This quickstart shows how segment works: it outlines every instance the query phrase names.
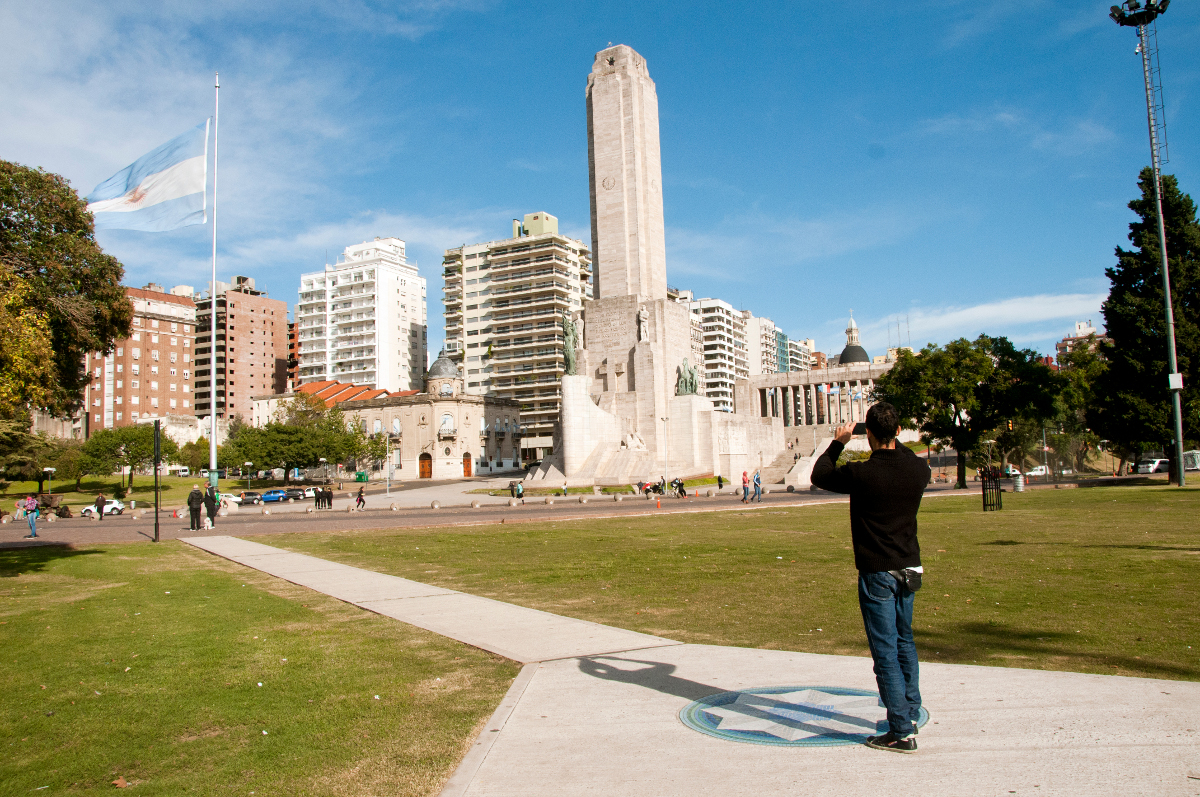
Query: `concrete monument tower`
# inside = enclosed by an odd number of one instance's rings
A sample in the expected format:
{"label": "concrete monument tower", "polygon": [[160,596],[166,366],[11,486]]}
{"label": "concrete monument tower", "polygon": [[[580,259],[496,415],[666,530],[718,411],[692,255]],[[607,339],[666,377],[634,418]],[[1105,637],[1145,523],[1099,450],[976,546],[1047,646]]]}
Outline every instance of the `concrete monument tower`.
{"label": "concrete monument tower", "polygon": [[604,247],[593,251],[596,279],[594,298],[636,296],[643,300],[666,299],[665,243],[657,93],[644,59],[629,46],[619,45],[597,53],[586,89],[592,236],[594,246]]}
{"label": "concrete monument tower", "polygon": [[574,361],[562,381],[561,431],[553,457],[529,478],[569,481],[573,484],[619,484],[641,479],[714,473],[730,474],[763,451],[782,446],[782,438],[769,427],[715,411],[712,402],[695,394],[698,375],[687,361],[692,352],[690,306],[670,299],[667,292],[657,97],[645,60],[629,46],[619,45],[597,52],[586,90],[595,299],[585,303],[581,317],[570,324],[578,334]]}

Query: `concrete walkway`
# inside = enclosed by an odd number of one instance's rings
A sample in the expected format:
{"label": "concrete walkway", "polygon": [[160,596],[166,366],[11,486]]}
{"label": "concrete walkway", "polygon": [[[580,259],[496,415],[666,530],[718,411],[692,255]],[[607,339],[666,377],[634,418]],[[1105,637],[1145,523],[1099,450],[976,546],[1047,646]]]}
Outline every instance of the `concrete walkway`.
{"label": "concrete walkway", "polygon": [[372,610],[527,664],[442,793],[443,797],[513,795],[877,795],[882,792],[928,795],[1200,795],[1200,683],[946,664],[922,664],[922,693],[932,717],[919,736],[920,752],[912,757],[872,750],[860,745],[792,747],[742,743],[705,735],[683,724],[678,713],[693,701],[721,692],[779,686],[875,689],[870,659],[687,644],[502,603],[228,537],[204,537],[184,540],[202,549]]}

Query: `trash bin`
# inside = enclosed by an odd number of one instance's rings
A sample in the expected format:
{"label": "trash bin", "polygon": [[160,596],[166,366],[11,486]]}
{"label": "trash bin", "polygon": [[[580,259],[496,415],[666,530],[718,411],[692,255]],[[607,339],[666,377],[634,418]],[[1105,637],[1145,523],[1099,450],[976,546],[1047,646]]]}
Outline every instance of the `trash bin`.
{"label": "trash bin", "polygon": [[355,482],[368,482],[368,475],[366,471],[356,471]]}
{"label": "trash bin", "polygon": [[1014,485],[1014,491],[1019,493],[1024,491],[1025,483],[1024,475],[1019,473],[1014,475],[1013,479]]}

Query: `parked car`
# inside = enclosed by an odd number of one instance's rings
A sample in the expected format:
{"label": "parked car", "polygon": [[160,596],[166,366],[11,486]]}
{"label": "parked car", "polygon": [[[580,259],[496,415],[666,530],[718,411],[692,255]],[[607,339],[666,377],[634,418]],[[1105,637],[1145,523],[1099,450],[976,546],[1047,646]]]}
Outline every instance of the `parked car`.
{"label": "parked car", "polygon": [[218,493],[218,503],[229,502],[241,505],[242,500],[239,495],[228,493]]}
{"label": "parked car", "polygon": [[285,491],[286,501],[291,502],[305,499],[305,490],[298,488],[287,488]]}
{"label": "parked car", "polygon": [[1003,472],[1006,477],[1012,477],[1021,474],[1020,470],[1010,463],[1011,464],[1006,465]]}
{"label": "parked car", "polygon": [[316,494],[316,488],[311,486],[302,489],[304,498],[315,498]]}
{"label": "parked car", "polygon": [[[123,513],[125,506],[122,501],[114,499],[106,499],[104,510],[104,515],[119,515]],[[94,504],[85,506],[79,514],[87,516],[94,516],[96,512]]]}
{"label": "parked car", "polygon": [[1138,462],[1134,473],[1143,474],[1164,472],[1169,472],[1169,459],[1146,459]]}
{"label": "parked car", "polygon": [[262,499],[260,493],[253,491],[242,491],[239,495],[242,504],[249,505],[256,505],[261,503]]}
{"label": "parked car", "polygon": [[272,489],[261,494],[261,501],[264,503],[277,502],[284,501],[287,497],[286,492],[281,489]]}
{"label": "parked car", "polygon": [[1025,473],[1025,477],[1042,477],[1047,476],[1048,470],[1046,466],[1036,466]]}

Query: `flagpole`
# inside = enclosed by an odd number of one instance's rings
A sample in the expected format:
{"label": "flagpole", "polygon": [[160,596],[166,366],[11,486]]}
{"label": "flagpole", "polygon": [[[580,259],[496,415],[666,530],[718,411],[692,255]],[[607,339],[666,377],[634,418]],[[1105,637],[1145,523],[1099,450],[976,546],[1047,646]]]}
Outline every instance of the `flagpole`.
{"label": "flagpole", "polygon": [[216,277],[217,249],[217,206],[219,103],[219,73],[215,73],[215,103],[214,107],[213,166],[212,279],[210,286],[211,319],[210,326],[210,417],[211,423],[209,453],[209,481],[216,493],[218,485],[217,462],[217,299]]}

